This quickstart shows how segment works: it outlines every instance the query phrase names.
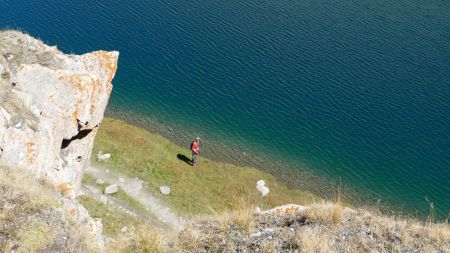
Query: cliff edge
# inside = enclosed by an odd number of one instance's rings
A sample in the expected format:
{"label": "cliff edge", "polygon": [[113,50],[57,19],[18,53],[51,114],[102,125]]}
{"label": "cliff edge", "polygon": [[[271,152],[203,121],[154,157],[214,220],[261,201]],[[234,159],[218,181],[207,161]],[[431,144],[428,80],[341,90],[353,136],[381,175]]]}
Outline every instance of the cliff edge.
{"label": "cliff edge", "polygon": [[[54,197],[60,207],[52,209],[48,212],[62,212],[62,217],[55,220],[68,219],[76,222],[89,237],[89,241],[100,251],[103,251],[102,223],[100,219],[92,219],[85,208],[74,199],[80,192],[82,178],[88,165],[98,127],[101,121],[112,90],[111,82],[116,72],[119,52],[98,51],[78,56],[64,54],[55,47],[48,46],[36,39],[19,31],[8,30],[0,32],[0,172],[27,170],[20,175],[30,174],[46,185],[51,185],[60,190],[64,197]],[[17,199],[5,190],[0,196],[11,203],[15,203]],[[11,251],[17,246],[14,241],[4,244],[5,240],[0,237],[0,245],[12,245]],[[11,205],[9,204],[0,208],[3,213]],[[38,216],[37,221],[47,223]],[[19,225],[17,220],[9,225]],[[37,212],[46,210],[45,206]],[[33,182],[28,187],[33,188]]]}
{"label": "cliff edge", "polygon": [[116,72],[119,52],[98,51],[81,55],[65,55],[55,47],[48,46],[36,39],[26,34],[16,31],[1,31],[0,36],[0,164],[12,167],[28,168],[34,175],[51,183],[63,191],[66,197],[73,198],[79,193],[82,177],[88,163],[97,129],[102,119],[112,88],[111,82]]}

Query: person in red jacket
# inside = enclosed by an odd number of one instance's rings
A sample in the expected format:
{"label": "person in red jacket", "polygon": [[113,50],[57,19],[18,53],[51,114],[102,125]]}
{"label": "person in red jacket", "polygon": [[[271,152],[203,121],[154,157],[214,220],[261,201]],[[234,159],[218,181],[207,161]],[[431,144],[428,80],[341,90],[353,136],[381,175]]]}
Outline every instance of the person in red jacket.
{"label": "person in red jacket", "polygon": [[192,154],[192,165],[195,166],[197,164],[198,160],[198,155],[200,150],[199,146],[200,142],[200,138],[198,137],[192,142],[191,146]]}

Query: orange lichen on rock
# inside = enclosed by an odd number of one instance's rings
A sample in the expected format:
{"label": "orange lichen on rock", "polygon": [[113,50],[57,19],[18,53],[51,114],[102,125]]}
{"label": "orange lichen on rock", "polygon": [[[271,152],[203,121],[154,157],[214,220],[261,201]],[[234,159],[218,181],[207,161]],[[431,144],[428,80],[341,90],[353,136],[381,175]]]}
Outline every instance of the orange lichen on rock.
{"label": "orange lichen on rock", "polygon": [[76,210],[73,208],[68,208],[66,211],[67,216],[71,217],[72,218],[76,217]]}
{"label": "orange lichen on rock", "polygon": [[84,86],[82,82],[81,77],[78,75],[65,75],[59,77],[59,80],[64,81],[69,84],[70,84],[79,91],[82,92],[84,88]]}
{"label": "orange lichen on rock", "polygon": [[100,96],[102,94],[103,86],[101,80],[97,79],[92,81],[92,91],[90,93],[90,99],[93,100],[97,100]]}
{"label": "orange lichen on rock", "polygon": [[305,210],[305,207],[303,206],[298,205],[294,205],[290,204],[292,205],[287,205],[276,207],[268,211],[265,211],[271,213],[277,216],[291,215],[296,213],[301,212]]}
{"label": "orange lichen on rock", "polygon": [[28,142],[26,143],[27,149],[27,154],[26,158],[28,165],[32,165],[34,163],[35,159],[35,153],[34,153],[36,149],[36,143],[32,142]]}
{"label": "orange lichen on rock", "polygon": [[[81,94],[86,93],[90,94],[89,86],[84,84],[81,76],[77,74],[74,75],[67,75],[61,76],[60,75],[59,80],[63,81],[72,86]],[[74,106],[74,110],[71,116],[72,121],[76,122],[77,119],[80,113],[80,109],[82,104],[83,104],[83,100],[81,98],[76,101],[76,102]]]}
{"label": "orange lichen on rock", "polygon": [[75,109],[71,116],[73,122],[74,121],[76,124],[79,114],[80,114],[80,110],[82,103],[83,105],[83,101],[84,100],[80,99],[76,102],[75,107]]}
{"label": "orange lichen on rock", "polygon": [[[111,82],[114,76],[118,66],[117,61],[117,57],[114,56],[111,52],[103,51],[97,51],[92,53],[92,54],[97,56],[99,58],[100,62],[100,66],[103,68],[108,69],[108,74],[109,76],[108,81],[108,85],[111,86]],[[111,89],[108,86],[109,90]]]}
{"label": "orange lichen on rock", "polygon": [[71,190],[72,192],[73,187],[71,183],[69,182],[64,182],[66,183],[62,183],[56,186],[56,188],[62,192],[64,196],[66,196],[70,195]]}

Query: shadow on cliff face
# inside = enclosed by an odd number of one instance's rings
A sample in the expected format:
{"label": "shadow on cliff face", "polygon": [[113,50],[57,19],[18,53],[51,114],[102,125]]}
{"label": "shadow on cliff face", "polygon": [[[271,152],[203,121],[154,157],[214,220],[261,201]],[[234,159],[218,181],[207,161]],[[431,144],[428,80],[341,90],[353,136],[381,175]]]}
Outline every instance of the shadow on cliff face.
{"label": "shadow on cliff face", "polygon": [[178,159],[185,162],[190,165],[192,165],[192,163],[191,159],[185,156],[186,155],[178,154],[177,157]]}

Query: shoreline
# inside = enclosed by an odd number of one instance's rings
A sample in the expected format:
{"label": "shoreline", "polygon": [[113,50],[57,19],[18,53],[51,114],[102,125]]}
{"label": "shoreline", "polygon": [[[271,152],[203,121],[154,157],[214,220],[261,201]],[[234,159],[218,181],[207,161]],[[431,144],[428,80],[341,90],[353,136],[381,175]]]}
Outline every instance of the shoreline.
{"label": "shoreline", "polygon": [[[379,210],[386,214],[390,214],[404,216],[411,216],[422,219],[427,216],[418,213],[414,214],[410,211],[403,210],[401,206],[386,202],[381,202],[371,194],[367,192],[357,192],[344,183],[317,175],[304,169],[293,166],[278,160],[263,160],[256,152],[249,150],[245,150],[245,152],[236,152],[227,146],[219,145],[215,148],[214,143],[207,152],[203,152],[203,156],[213,161],[232,164],[231,165],[252,167],[262,172],[270,174],[283,183],[289,188],[309,192],[327,200],[334,200],[340,198],[345,202],[353,206]],[[194,135],[180,131],[175,126],[171,127],[163,121],[136,114],[110,109],[105,112],[105,117],[120,120],[131,125],[161,136],[177,146],[188,149],[188,145],[192,140],[186,136]],[[215,149],[220,149],[220,153]]]}

